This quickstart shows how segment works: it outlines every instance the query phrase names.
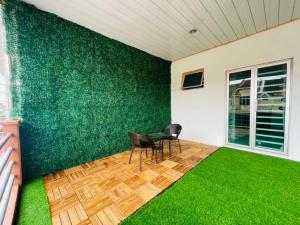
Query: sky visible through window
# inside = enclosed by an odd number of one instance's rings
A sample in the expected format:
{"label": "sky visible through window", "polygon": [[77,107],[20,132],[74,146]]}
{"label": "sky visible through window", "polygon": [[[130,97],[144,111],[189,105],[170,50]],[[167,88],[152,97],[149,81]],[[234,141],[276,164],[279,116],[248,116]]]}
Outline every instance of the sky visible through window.
{"label": "sky visible through window", "polygon": [[9,117],[10,103],[9,82],[9,58],[7,54],[5,52],[5,31],[2,19],[2,11],[0,11],[0,120],[8,119]]}

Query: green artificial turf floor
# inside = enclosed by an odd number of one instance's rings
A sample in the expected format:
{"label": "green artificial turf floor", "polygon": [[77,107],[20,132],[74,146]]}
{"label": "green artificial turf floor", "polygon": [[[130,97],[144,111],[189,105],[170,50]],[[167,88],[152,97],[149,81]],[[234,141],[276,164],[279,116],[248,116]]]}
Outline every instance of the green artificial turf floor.
{"label": "green artificial turf floor", "polygon": [[24,185],[22,189],[21,198],[19,206],[19,211],[17,215],[17,219],[16,224],[19,225],[51,225],[51,220],[49,207],[47,198],[42,178],[38,178],[29,182]]}
{"label": "green artificial turf floor", "polygon": [[199,165],[170,188],[150,202],[122,223],[124,225],[150,225],[157,224],[161,225],[214,224],[300,224],[300,163],[235,150],[227,148],[222,148]]}

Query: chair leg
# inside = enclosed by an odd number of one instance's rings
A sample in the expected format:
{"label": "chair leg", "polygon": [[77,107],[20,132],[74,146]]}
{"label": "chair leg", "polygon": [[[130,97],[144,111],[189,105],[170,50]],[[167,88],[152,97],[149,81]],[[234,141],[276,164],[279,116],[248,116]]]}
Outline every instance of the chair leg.
{"label": "chair leg", "polygon": [[161,148],[162,160],[164,160],[164,145],[163,147],[164,140],[161,140]]}
{"label": "chair leg", "polygon": [[132,145],[129,161],[129,165],[130,164],[133,152],[134,148]]}
{"label": "chair leg", "polygon": [[146,149],[146,156],[148,159],[147,147]]}
{"label": "chair leg", "polygon": [[158,162],[157,159],[157,149],[155,152],[156,164]]}
{"label": "chair leg", "polygon": [[179,146],[180,152],[182,152],[181,147],[181,145],[179,139],[177,139]]}
{"label": "chair leg", "polygon": [[140,149],[140,171],[142,171],[142,149]]}
{"label": "chair leg", "polygon": [[171,141],[169,139],[169,157],[171,157]]}

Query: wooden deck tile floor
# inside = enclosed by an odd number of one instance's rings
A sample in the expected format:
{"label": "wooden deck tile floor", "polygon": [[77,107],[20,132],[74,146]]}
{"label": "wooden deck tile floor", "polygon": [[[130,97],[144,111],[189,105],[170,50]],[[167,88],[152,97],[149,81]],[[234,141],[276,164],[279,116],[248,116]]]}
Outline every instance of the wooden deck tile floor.
{"label": "wooden deck tile floor", "polygon": [[148,151],[148,159],[143,152],[143,170],[139,172],[139,153],[137,149],[132,156],[132,163],[128,165],[129,151],[120,153],[49,175],[44,178],[46,190],[51,210],[52,222],[55,225],[74,225],[78,224],[82,225],[99,224],[103,225],[110,224],[117,224],[126,218],[176,181],[204,159],[217,150],[217,147],[186,141],[181,141],[182,145],[182,154],[176,145],[172,145],[172,155],[169,159],[166,148],[163,162],[159,154],[158,163],[152,160]]}

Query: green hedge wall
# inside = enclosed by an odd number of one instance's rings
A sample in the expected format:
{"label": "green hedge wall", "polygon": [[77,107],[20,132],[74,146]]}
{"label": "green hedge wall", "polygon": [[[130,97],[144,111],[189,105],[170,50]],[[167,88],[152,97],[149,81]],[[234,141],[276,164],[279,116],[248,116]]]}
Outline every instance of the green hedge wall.
{"label": "green hedge wall", "polygon": [[97,33],[21,2],[14,0],[4,2],[4,16],[7,33],[7,49],[12,61],[12,89],[14,104],[14,114],[22,119],[21,128],[21,140],[24,177],[28,179],[80,164],[101,157],[113,154],[120,151],[128,149],[130,143],[126,132],[133,130],[142,133],[157,131],[170,122],[170,62],[157,58],[139,50],[103,36]]}

